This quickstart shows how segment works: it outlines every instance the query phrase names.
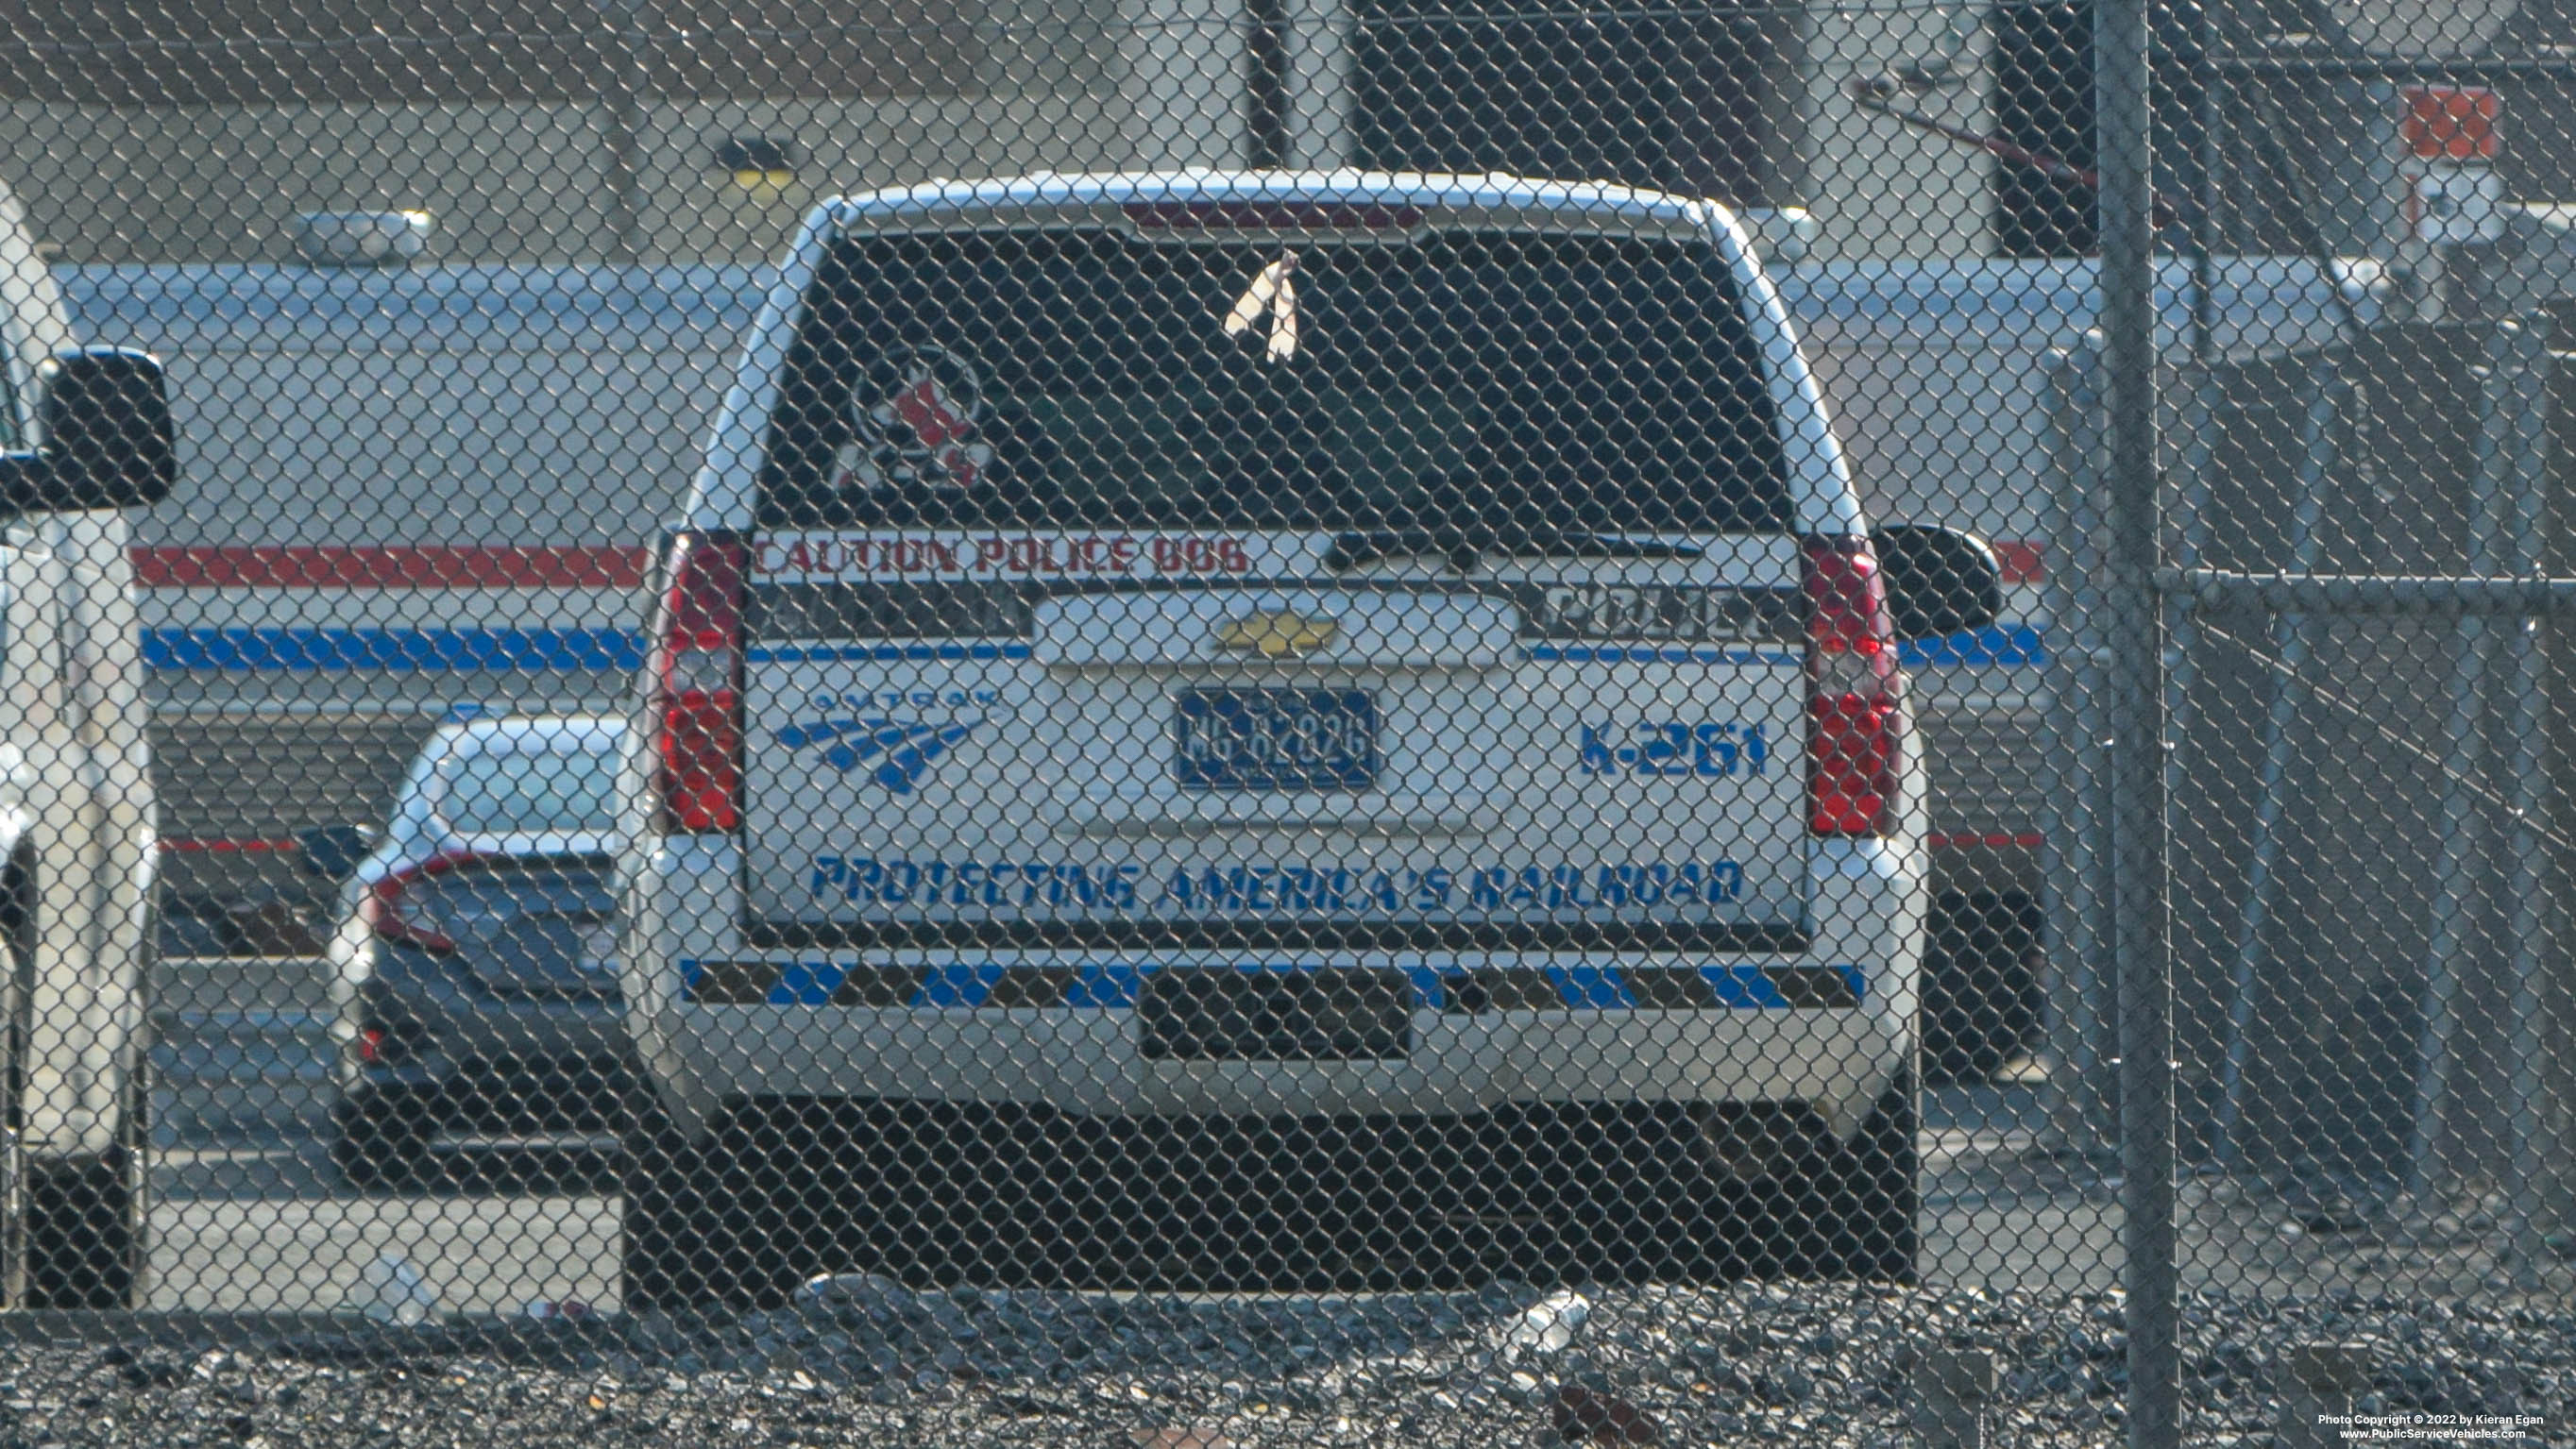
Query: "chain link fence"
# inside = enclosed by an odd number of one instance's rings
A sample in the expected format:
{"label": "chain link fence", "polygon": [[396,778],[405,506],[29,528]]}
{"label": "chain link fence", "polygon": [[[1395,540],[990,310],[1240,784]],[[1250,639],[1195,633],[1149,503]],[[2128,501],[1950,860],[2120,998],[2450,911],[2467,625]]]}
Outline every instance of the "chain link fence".
{"label": "chain link fence", "polygon": [[413,6],[26,0],[0,17],[0,904],[9,1099],[0,1239],[10,1442],[462,1442],[503,1432],[635,1442],[2084,1444],[2576,1443],[2576,1081],[2570,1081],[2570,697],[2553,639],[2576,602],[2566,483],[2576,291],[2576,21],[2541,0],[2226,6],[1208,0],[482,0]]}

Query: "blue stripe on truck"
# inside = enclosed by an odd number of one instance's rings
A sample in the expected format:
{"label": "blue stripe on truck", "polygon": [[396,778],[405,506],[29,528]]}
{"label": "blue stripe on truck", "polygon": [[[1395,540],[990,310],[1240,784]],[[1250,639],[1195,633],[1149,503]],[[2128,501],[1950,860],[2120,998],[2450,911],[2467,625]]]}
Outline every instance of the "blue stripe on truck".
{"label": "blue stripe on truck", "polygon": [[[326,672],[371,670],[410,673],[509,671],[624,671],[640,667],[647,653],[639,632],[611,629],[160,628],[144,631],[145,663],[155,669],[236,672]],[[2041,630],[2032,625],[2001,625],[1901,647],[1900,657],[1907,668],[2037,667],[2048,660]],[[753,660],[780,662],[1015,659],[1028,657],[1028,646],[944,643],[753,650]],[[1536,646],[1527,651],[1534,660],[1576,662],[1794,662],[1798,655],[1718,650],[1621,646]]]}
{"label": "blue stripe on truck", "polygon": [[[1170,969],[1224,969],[1228,967],[1182,968],[1095,961],[1084,963],[1066,990],[1064,1006],[1085,1009],[1133,1009],[1145,974]],[[907,1005],[917,1009],[969,1009],[983,1005],[1007,969],[1000,963],[960,963],[933,966]],[[1619,966],[1544,967],[1563,1005],[1568,1010],[1628,1010],[1638,1008],[1637,996]],[[1792,1006],[1759,964],[1700,967],[1698,974],[1709,984],[1717,1007],[1784,1011]],[[785,963],[764,1004],[772,1006],[820,1006],[829,1004],[852,965],[827,960]],[[1445,989],[1437,968],[1407,967],[1420,1009],[1437,1009]],[[1866,971],[1856,964],[1832,967],[1846,979],[1855,1001],[1866,1001]],[[701,962],[683,961],[683,976],[693,987],[702,973]],[[1229,969],[1293,971],[1299,967],[1241,963]]]}
{"label": "blue stripe on truck", "polygon": [[641,667],[646,655],[638,632],[617,629],[154,628],[144,632],[143,653],[148,668],[235,672],[317,672],[369,670],[409,673],[509,671],[630,671]]}
{"label": "blue stripe on truck", "polygon": [[2039,667],[2048,661],[2040,628],[2025,624],[1999,624],[1980,630],[1957,633],[1941,639],[1915,642],[1900,646],[1900,662],[1909,669],[1975,666],[1998,667]]}

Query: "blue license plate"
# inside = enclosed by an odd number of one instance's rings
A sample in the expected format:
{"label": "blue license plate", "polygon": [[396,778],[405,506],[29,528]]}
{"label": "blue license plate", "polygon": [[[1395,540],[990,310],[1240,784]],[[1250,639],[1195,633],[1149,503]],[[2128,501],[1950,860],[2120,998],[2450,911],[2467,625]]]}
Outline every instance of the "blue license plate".
{"label": "blue license plate", "polygon": [[1364,790],[1373,787],[1378,767],[1377,712],[1373,694],[1360,690],[1258,689],[1195,689],[1181,691],[1176,698],[1174,776],[1182,788],[1198,790],[1312,791]]}

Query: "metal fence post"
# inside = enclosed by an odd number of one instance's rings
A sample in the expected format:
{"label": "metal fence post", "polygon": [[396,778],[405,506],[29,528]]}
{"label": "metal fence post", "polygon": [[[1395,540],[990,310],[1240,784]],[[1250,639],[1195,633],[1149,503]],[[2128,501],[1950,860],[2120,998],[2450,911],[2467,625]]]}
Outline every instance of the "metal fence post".
{"label": "metal fence post", "polygon": [[2180,1438],[2171,999],[2159,609],[2154,573],[2160,533],[2148,24],[2145,0],[2107,0],[2095,7],[2096,96],[2100,173],[2101,308],[2105,345],[2105,409],[2109,454],[2110,704],[2112,729],[2114,945],[2118,990],[2126,1311],[2129,1348],[2128,1440],[2133,1449],[2178,1449]]}
{"label": "metal fence post", "polygon": [[27,1291],[23,1136],[20,1128],[13,1126],[0,1127],[0,1307],[16,1308],[24,1305]]}
{"label": "metal fence post", "polygon": [[[2299,685],[2310,655],[2309,629],[2305,617],[2287,612],[2273,616],[2269,631],[2276,664],[2269,683],[2245,897],[2238,919],[2217,1114],[2212,1133],[2212,1158],[2221,1169],[2233,1169],[2242,1161],[2242,1114],[2246,1072],[2251,1062],[2255,1004],[2260,991],[2266,932],[2277,892],[2282,823],[2287,804]],[[2290,535],[2291,569],[2304,575],[2318,567],[2325,495],[2338,451],[2345,386],[2336,356],[2330,352],[2317,360],[2304,401],[2301,460]]]}
{"label": "metal fence post", "polygon": [[2051,624],[2064,643],[2049,656],[2049,719],[2058,746],[2047,754],[2051,775],[2042,822],[2050,974],[2045,1009],[2049,1122],[2060,1146],[2079,1155],[2104,1150],[2114,1136],[2107,1071],[2117,1049],[2107,1044],[2107,878],[2104,824],[2106,789],[2099,604],[2100,348],[2090,335],[2072,348],[2052,355],[2048,362],[2053,489],[2043,490],[2043,535],[2057,554],[2044,585]]}
{"label": "metal fence post", "polygon": [[[2408,1189],[2419,1198],[2439,1191],[2449,1176],[2440,1159],[2453,1127],[2459,1003],[2486,852],[2480,843],[2491,838],[2487,808],[2479,798],[2490,759],[2485,729],[2488,679],[2499,638],[2488,616],[2472,613],[2459,620],[2459,652],[2450,683],[2443,740],[2451,760],[2442,788],[2440,830],[2426,959],[2425,1016],[2419,1046],[2409,1149]],[[2465,572],[2476,578],[2506,574],[2508,549],[2516,565],[2536,560],[2538,539],[2517,540],[2514,531],[2531,511],[2523,496],[2545,489],[2545,466],[2545,391],[2548,360],[2543,329],[2508,319],[2497,322],[2485,348]],[[2512,1108],[2518,1129],[2523,1109]],[[2518,685],[2528,667],[2517,667]]]}
{"label": "metal fence post", "polygon": [[[2504,649],[2513,692],[2507,721],[2509,801],[2507,817],[2508,1123],[2507,1191],[2512,1274],[2526,1290],[2540,1284],[2553,1145],[2544,1061],[2548,1037],[2544,942],[2547,878],[2546,667],[2537,617],[2509,618]],[[2499,375],[2488,384],[2503,391],[2509,422],[2506,475],[2510,478],[2503,571],[2522,578],[2543,576],[2550,463],[2549,413],[2555,355],[2547,349],[2547,319],[2535,316],[2499,342]]]}
{"label": "metal fence post", "polygon": [[[2492,637],[2488,618],[2470,613],[2457,623],[2457,651],[2449,684],[2443,731],[2436,743],[2447,763],[2438,810],[2439,822],[2425,963],[2424,1018],[2417,1044],[2413,1102],[2408,1145],[2408,1191],[2420,1200],[2438,1191],[2446,1177],[2441,1160],[2449,1125],[2461,970],[2478,849],[2486,812],[2476,790],[2485,761],[2480,715]],[[2493,569],[2472,567],[2468,572],[2488,575]]]}

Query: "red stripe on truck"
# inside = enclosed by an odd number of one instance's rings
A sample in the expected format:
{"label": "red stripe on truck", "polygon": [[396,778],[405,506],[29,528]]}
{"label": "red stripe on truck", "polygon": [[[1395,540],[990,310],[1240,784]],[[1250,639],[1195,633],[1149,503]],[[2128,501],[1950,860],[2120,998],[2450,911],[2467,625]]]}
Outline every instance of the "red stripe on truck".
{"label": "red stripe on truck", "polygon": [[176,588],[265,587],[304,588],[637,588],[646,581],[652,550],[640,547],[322,546],[260,546],[140,547],[133,552],[138,582],[147,587]]}

